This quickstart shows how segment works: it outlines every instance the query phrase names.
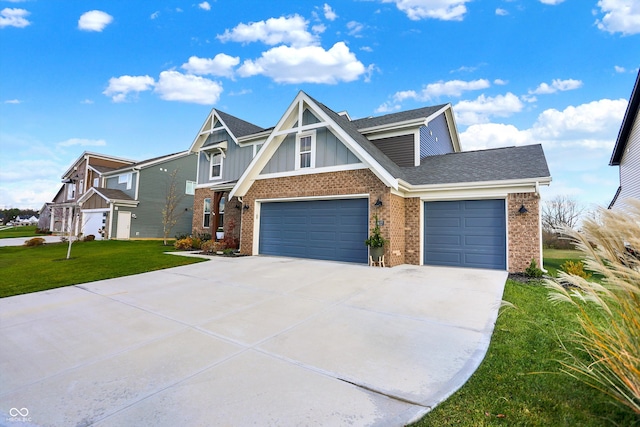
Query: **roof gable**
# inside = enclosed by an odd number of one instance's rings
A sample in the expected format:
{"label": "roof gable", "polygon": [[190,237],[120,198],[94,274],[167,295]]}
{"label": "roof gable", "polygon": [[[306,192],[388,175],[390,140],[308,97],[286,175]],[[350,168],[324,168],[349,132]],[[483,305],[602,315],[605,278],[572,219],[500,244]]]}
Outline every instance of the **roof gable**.
{"label": "roof gable", "polygon": [[218,110],[212,109],[210,113],[200,129],[189,150],[191,152],[195,152],[199,150],[205,142],[210,134],[218,130],[224,129],[230,136],[234,143],[238,144],[238,138],[263,132],[265,129],[244,120]]}
{"label": "roof gable", "polygon": [[620,162],[624,153],[636,118],[640,107],[640,72],[639,70],[636,80],[618,136],[616,142],[609,165],[614,166],[620,165]]}

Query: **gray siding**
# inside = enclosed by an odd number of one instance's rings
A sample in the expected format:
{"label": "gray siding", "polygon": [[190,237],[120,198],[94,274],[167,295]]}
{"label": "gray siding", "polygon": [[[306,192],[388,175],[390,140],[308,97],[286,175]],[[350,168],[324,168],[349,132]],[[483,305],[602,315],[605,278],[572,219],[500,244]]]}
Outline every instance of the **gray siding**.
{"label": "gray siding", "polygon": [[303,125],[315,124],[320,122],[320,120],[307,109],[305,109],[303,113],[303,117],[302,122],[303,120]]}
{"label": "gray siding", "polygon": [[637,200],[640,199],[640,113],[635,118],[626,146],[626,150],[621,159],[619,168],[620,176],[620,181],[621,191],[613,208],[628,208],[625,204],[625,199],[633,198]]}
{"label": "gray siding", "polygon": [[444,114],[441,114],[430,122],[428,126],[422,126],[420,129],[420,156],[421,160],[428,156],[445,154],[454,152],[449,130],[447,122]]}
{"label": "gray siding", "polygon": [[106,188],[111,189],[117,189],[122,191],[133,199],[135,198],[136,187],[137,183],[137,172],[131,172],[131,188],[127,190],[127,185],[123,183],[124,184],[118,184],[119,177],[115,176],[107,178],[106,183]]}
{"label": "gray siding", "polygon": [[[158,238],[163,237],[162,210],[165,205],[165,199],[168,186],[170,182],[170,175],[174,170],[178,169],[177,184],[179,192],[182,197],[180,201],[178,211],[182,213],[178,222],[171,232],[169,237],[173,238],[177,234],[191,234],[194,196],[185,194],[187,180],[196,181],[196,154],[190,155],[145,168],[140,171],[140,180],[139,203],[135,208],[120,206],[118,211],[129,211],[137,216],[131,220],[131,238]],[[117,212],[114,219],[112,232],[114,239],[117,229]]]}
{"label": "gray siding", "polygon": [[[327,128],[320,128],[316,130],[316,162],[315,166],[318,168],[360,163],[360,160]],[[296,136],[293,134],[289,134],[278,148],[261,173],[264,174],[293,171],[295,168],[295,148]]]}
{"label": "gray siding", "polygon": [[199,168],[198,184],[213,183],[221,181],[231,181],[236,180],[240,177],[251,161],[253,157],[253,146],[247,146],[241,147],[236,145],[225,130],[213,132],[209,137],[202,148],[223,141],[227,141],[227,148],[223,162],[221,179],[210,180],[210,162],[202,152],[198,158]]}
{"label": "gray siding", "polygon": [[376,140],[371,141],[376,146],[394,162],[399,166],[404,167],[415,166],[415,159],[414,155],[415,151],[414,134],[410,134],[408,135],[404,135]]}

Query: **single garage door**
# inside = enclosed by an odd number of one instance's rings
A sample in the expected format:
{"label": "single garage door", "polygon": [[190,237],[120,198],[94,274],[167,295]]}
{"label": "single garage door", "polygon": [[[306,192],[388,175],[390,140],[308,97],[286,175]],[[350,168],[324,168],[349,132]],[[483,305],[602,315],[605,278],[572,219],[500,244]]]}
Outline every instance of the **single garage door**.
{"label": "single garage door", "polygon": [[368,228],[368,199],[337,199],[335,200],[323,200],[262,203],[260,213],[259,252],[261,254],[363,263],[367,262],[368,252],[364,242],[367,238]]}
{"label": "single garage door", "polygon": [[425,202],[424,217],[425,243],[423,264],[498,269],[506,269],[506,235],[505,200],[471,200],[464,201]]}

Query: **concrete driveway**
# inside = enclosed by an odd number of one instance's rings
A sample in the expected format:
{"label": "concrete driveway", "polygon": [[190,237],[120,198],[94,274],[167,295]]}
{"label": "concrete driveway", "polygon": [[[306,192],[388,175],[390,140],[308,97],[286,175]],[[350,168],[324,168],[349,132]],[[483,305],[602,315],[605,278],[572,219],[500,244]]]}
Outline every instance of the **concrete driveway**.
{"label": "concrete driveway", "polygon": [[8,298],[0,299],[0,425],[100,426],[309,425],[403,425],[421,416],[465,383],[484,357],[495,322],[507,272],[485,270],[406,266],[383,269],[351,264],[270,257],[218,258],[203,263]]}

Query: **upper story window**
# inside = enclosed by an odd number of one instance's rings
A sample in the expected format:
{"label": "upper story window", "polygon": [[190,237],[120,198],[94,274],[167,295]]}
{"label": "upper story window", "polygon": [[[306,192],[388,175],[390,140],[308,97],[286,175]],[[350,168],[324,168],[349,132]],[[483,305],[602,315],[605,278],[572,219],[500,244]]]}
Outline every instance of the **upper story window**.
{"label": "upper story window", "polygon": [[212,153],[210,159],[210,179],[222,178],[222,170],[223,158],[222,153],[218,152],[219,153]]}
{"label": "upper story window", "polygon": [[79,182],[79,186],[78,190],[79,194],[82,194],[84,191],[84,180],[80,180]]}
{"label": "upper story window", "polygon": [[99,187],[99,178],[97,177],[93,179],[93,187]]}
{"label": "upper story window", "polygon": [[76,189],[76,184],[74,183],[71,183],[67,184],[67,198],[68,200],[75,199]]}
{"label": "upper story window", "polygon": [[296,141],[296,169],[311,168],[315,167],[315,132],[310,133],[303,133],[297,136]]}
{"label": "upper story window", "polygon": [[186,183],[186,187],[185,194],[190,195],[194,195],[195,193],[196,182],[187,180]]}
{"label": "upper story window", "polygon": [[118,178],[118,184],[126,184],[126,189],[130,190],[132,187],[132,175],[133,174],[129,173],[127,174],[119,175]]}

